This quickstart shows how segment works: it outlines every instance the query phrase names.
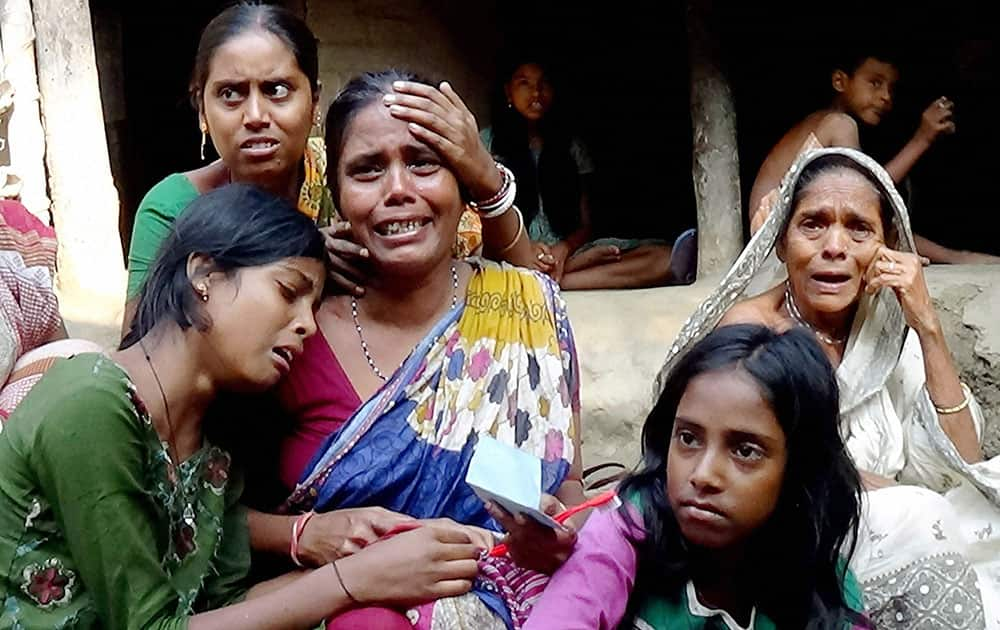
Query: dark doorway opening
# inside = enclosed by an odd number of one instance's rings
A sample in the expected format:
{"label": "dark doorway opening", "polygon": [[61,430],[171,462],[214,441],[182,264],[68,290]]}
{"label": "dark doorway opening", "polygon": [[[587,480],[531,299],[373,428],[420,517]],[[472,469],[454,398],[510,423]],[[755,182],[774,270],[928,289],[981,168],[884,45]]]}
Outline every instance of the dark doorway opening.
{"label": "dark doorway opening", "polygon": [[[92,0],[91,5],[112,167],[122,209],[120,225],[124,252],[128,251],[135,211],[144,194],[158,181],[172,172],[188,170],[201,164],[199,157],[200,134],[196,115],[187,97],[187,88],[201,29],[228,3],[224,0],[150,0],[140,3],[123,0]],[[209,142],[206,157],[215,157]]]}
{"label": "dark doorway opening", "polygon": [[956,134],[940,137],[919,160],[900,188],[908,200],[913,230],[950,247],[1000,254],[1000,244],[990,231],[975,228],[996,210],[992,184],[999,121],[995,113],[996,73],[996,21],[987,18],[987,4],[970,0],[952,0],[944,10],[939,3],[907,0],[847,0],[833,4],[804,3],[797,0],[770,0],[763,2],[719,1],[715,17],[724,49],[736,104],[744,207],[758,168],[777,140],[806,115],[828,106],[832,102],[831,72],[834,60],[849,48],[870,49],[891,55],[900,72],[892,111],[878,127],[860,126],[862,149],[884,163],[893,157],[916,132],[924,109],[943,94],[955,102]]}
{"label": "dark doorway opening", "polygon": [[[543,54],[561,75],[556,98],[568,103],[573,125],[588,147],[595,163],[594,228],[599,236],[673,238],[696,223],[691,167],[692,136],[689,100],[689,71],[683,2],[668,2],[643,11],[627,5],[613,7],[605,3],[543,3],[519,0],[497,4],[498,28],[502,48],[498,51],[496,67],[501,71],[510,59],[525,51]],[[505,79],[494,77],[494,88]]]}

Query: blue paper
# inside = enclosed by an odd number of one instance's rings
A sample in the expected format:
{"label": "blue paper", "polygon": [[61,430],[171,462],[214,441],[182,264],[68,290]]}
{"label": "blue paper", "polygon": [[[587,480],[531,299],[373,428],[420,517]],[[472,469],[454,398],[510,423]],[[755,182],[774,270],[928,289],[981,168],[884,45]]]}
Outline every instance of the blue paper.
{"label": "blue paper", "polygon": [[522,514],[550,527],[559,527],[554,520],[538,510],[541,499],[541,475],[542,463],[540,459],[511,446],[502,443],[487,435],[480,435],[466,475],[466,481],[483,501],[493,501],[511,514]]}

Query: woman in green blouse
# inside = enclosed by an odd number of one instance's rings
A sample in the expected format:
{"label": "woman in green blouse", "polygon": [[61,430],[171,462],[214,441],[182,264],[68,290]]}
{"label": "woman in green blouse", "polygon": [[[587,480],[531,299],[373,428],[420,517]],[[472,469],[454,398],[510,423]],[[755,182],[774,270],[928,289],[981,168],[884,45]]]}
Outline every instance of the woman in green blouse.
{"label": "woman in green blouse", "polygon": [[230,185],[200,196],[176,223],[156,260],[139,301],[135,324],[116,354],[80,354],[55,365],[16,410],[0,436],[0,628],[308,628],[361,602],[395,605],[465,592],[476,569],[477,550],[462,533],[428,526],[374,543],[360,553],[311,571],[291,574],[251,587],[246,582],[250,561],[246,515],[238,500],[243,487],[229,454],[203,436],[203,414],[218,392],[262,390],[277,383],[302,349],[303,340],[315,332],[314,310],[320,299],[325,275],[323,238],[309,219],[283,201],[246,185]]}

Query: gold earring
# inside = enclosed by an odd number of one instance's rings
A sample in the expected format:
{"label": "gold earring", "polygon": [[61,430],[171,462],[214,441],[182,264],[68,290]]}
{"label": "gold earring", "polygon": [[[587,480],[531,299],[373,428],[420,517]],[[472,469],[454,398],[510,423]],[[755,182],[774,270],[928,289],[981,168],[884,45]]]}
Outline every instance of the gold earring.
{"label": "gold earring", "polygon": [[209,298],[207,286],[203,284],[196,287],[196,292],[201,300],[201,301],[205,302],[209,302]]}
{"label": "gold earring", "polygon": [[205,161],[206,157],[205,152],[207,141],[207,129],[205,125],[201,125],[201,134],[200,157],[201,161]]}

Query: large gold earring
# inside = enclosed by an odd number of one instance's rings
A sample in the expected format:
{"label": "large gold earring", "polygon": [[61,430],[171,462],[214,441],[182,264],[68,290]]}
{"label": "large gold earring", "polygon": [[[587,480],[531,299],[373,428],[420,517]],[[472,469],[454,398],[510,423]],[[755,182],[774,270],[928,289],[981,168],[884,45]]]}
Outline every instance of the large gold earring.
{"label": "large gold earring", "polygon": [[206,157],[205,152],[207,141],[207,129],[204,123],[201,127],[201,134],[200,157],[201,161],[205,161]]}

